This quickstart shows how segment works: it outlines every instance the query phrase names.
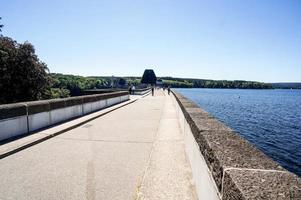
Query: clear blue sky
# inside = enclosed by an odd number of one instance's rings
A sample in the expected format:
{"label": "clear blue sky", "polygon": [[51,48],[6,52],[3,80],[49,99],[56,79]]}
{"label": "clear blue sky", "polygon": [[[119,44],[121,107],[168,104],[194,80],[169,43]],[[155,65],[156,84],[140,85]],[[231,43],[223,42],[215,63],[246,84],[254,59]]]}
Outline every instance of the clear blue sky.
{"label": "clear blue sky", "polygon": [[115,0],[0,0],[0,15],[4,24],[3,35],[9,36],[22,43],[27,40],[33,44],[40,59],[47,63],[51,72],[85,75],[134,75],[141,76],[145,68],[153,68],[158,76],[190,77],[212,79],[227,79],[252,80],[268,82],[291,81],[301,81],[301,0],[295,0],[168,0],[139,0],[133,1]]}

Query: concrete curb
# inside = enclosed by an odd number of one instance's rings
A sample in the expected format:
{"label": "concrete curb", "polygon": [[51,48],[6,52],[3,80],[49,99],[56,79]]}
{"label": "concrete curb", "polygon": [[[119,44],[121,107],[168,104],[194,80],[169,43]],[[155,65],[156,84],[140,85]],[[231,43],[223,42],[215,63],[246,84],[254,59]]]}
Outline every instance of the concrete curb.
{"label": "concrete curb", "polygon": [[[0,159],[2,159],[18,152],[45,141],[54,137],[70,130],[78,127],[95,119],[102,116],[107,114],[113,111],[133,103],[140,99],[145,97],[149,95],[151,93],[147,93],[139,98],[133,100],[129,100],[128,102],[119,103],[123,105],[116,106],[118,105],[118,104],[114,106],[107,108],[108,110],[104,112],[101,112],[102,110],[97,111],[93,113],[87,115],[82,117],[88,117],[89,115],[92,116],[75,124],[59,130],[53,133],[48,135],[46,134],[41,134],[43,135],[39,138],[34,139],[24,144],[14,147],[11,148],[2,152],[0,151]],[[40,132],[37,132],[27,136],[31,136]],[[102,113],[96,115],[94,114],[98,112]],[[78,118],[74,120],[77,120],[81,118]],[[67,123],[72,121],[73,120],[66,122]]]}

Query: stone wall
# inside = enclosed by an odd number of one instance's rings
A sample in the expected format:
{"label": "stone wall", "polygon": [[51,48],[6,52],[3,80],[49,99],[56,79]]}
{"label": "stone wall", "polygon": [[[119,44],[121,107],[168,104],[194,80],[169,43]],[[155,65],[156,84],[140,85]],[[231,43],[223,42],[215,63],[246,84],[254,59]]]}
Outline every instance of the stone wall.
{"label": "stone wall", "polygon": [[191,164],[194,179],[199,199],[209,199],[236,200],[275,199],[283,200],[294,199],[301,199],[301,179],[296,175],[284,169],[247,141],[232,130],[203,110],[197,105],[177,92],[173,91],[175,103],[179,117],[182,131],[184,132],[185,138],[186,152]]}
{"label": "stone wall", "polygon": [[117,92],[91,95],[58,99],[47,100],[27,102],[21,103],[0,105],[0,141],[21,135],[30,133],[49,126],[82,116],[127,100],[129,100],[129,93],[124,91],[122,92]]}

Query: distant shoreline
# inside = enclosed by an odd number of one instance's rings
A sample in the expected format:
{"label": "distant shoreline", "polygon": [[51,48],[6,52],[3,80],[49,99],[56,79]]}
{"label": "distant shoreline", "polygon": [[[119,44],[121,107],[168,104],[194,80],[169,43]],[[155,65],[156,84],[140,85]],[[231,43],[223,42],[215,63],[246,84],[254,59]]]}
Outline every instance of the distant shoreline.
{"label": "distant shoreline", "polygon": [[[193,88],[182,88],[183,89],[227,89],[225,90],[229,89],[234,90],[234,89],[243,90],[301,90],[301,88],[271,88],[263,89],[265,88],[260,89],[252,88],[199,88],[195,87]],[[181,88],[177,88],[177,89],[181,89]]]}

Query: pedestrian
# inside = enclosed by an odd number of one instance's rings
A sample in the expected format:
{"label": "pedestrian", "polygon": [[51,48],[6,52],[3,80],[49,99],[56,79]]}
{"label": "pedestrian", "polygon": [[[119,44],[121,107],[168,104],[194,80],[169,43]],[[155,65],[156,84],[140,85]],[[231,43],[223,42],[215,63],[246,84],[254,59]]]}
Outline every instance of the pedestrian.
{"label": "pedestrian", "polygon": [[170,86],[168,86],[168,95],[170,95]]}
{"label": "pedestrian", "polygon": [[153,97],[154,95],[154,88],[153,84],[151,88],[152,94]]}
{"label": "pedestrian", "polygon": [[129,93],[131,96],[132,92],[132,85],[130,85],[129,89]]}

